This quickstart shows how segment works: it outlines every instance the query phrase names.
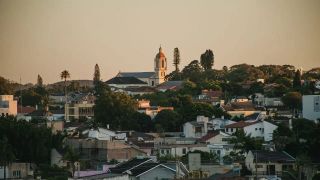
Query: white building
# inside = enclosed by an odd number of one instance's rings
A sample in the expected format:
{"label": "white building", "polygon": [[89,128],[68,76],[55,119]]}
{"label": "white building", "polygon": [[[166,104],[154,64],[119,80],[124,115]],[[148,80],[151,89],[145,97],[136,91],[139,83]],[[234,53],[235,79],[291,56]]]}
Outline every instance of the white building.
{"label": "white building", "polygon": [[188,138],[189,137],[196,138],[200,138],[207,134],[208,133],[208,129],[213,129],[211,121],[210,123],[208,117],[201,116],[197,116],[197,120],[196,121],[186,122],[183,126],[183,128],[184,136]]}
{"label": "white building", "polygon": [[215,130],[224,129],[225,126],[228,125],[235,123],[237,122],[226,119],[223,117],[221,118],[216,118],[211,120],[210,122],[212,123],[214,131]]}
{"label": "white building", "polygon": [[0,95],[0,117],[1,115],[3,116],[8,115],[12,115],[16,116],[17,114],[17,101],[13,99],[13,95]]}
{"label": "white building", "polygon": [[204,152],[210,152],[209,147],[205,144],[172,144],[174,145],[169,145],[159,146],[158,149],[160,158],[161,157],[167,156],[176,157],[180,157],[185,155],[189,153],[187,152],[192,152],[198,150]]}
{"label": "white building", "polygon": [[228,133],[233,134],[238,130],[243,129],[246,135],[250,135],[251,137],[258,138],[263,138],[265,142],[266,141],[270,141],[273,140],[273,134],[274,130],[276,130],[278,126],[275,125],[267,121],[259,121],[251,122],[239,121],[239,122],[225,126],[225,132]]}
{"label": "white building", "polygon": [[320,95],[304,95],[302,98],[302,110],[303,118],[310,119],[308,120],[318,121],[316,120],[320,119]]}
{"label": "white building", "polygon": [[145,82],[149,86],[156,86],[164,82],[165,82],[165,78],[167,69],[167,60],[165,55],[161,47],[160,47],[158,52],[154,60],[154,72],[119,72],[116,77],[134,77],[140,80]]}

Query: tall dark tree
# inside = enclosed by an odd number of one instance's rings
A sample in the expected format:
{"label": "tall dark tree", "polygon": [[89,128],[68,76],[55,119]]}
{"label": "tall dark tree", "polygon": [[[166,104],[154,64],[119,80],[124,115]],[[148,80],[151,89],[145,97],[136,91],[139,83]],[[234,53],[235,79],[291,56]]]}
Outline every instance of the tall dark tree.
{"label": "tall dark tree", "polygon": [[42,77],[38,74],[37,79],[37,86],[43,86],[43,81]]}
{"label": "tall dark tree", "polygon": [[187,66],[186,65],[182,71],[182,75],[183,79],[189,79],[191,81],[196,82],[200,82],[201,78],[200,74],[203,72],[203,69],[200,64],[198,60],[195,60],[191,61]]}
{"label": "tall dark tree", "polygon": [[0,139],[0,166],[4,167],[4,172],[3,176],[5,180],[6,178],[6,166],[7,166],[12,162],[15,160],[15,156],[14,156],[12,147],[11,146],[8,142],[8,140],[6,136],[4,136],[4,137]]}
{"label": "tall dark tree", "polygon": [[0,76],[0,94],[11,94],[13,93],[13,89],[11,85],[10,81]]}
{"label": "tall dark tree", "polygon": [[289,107],[292,111],[294,117],[296,115],[295,110],[301,108],[302,102],[302,97],[301,93],[297,92],[288,92],[286,95],[281,98],[281,99],[285,106]]}
{"label": "tall dark tree", "polygon": [[300,90],[301,88],[301,74],[300,70],[297,70],[295,73],[295,75],[293,81],[293,88],[296,90]]}
{"label": "tall dark tree", "polygon": [[178,48],[176,47],[174,50],[174,58],[173,63],[175,67],[175,71],[178,72],[179,72],[179,69],[180,59],[181,61],[180,57],[180,53]]}
{"label": "tall dark tree", "polygon": [[100,70],[98,64],[96,64],[94,70],[94,78],[93,79],[95,85],[99,80],[100,82]]}
{"label": "tall dark tree", "polygon": [[208,49],[210,50],[206,50],[205,53],[202,54],[200,58],[200,62],[202,66],[205,70],[209,70],[213,68],[212,67],[214,63],[214,55],[212,51],[213,50]]}
{"label": "tall dark tree", "polygon": [[65,93],[64,91],[65,95],[65,101],[67,104],[67,87],[66,82],[69,77],[70,79],[70,73],[66,70],[65,70],[61,72],[60,77],[62,79],[64,79],[64,87],[65,91],[64,89]]}

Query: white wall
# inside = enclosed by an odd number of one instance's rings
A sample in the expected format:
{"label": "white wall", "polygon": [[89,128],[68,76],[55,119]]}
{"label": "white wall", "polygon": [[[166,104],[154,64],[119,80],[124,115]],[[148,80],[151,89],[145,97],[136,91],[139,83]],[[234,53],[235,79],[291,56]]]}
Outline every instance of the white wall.
{"label": "white wall", "polygon": [[303,109],[302,107],[303,118],[304,118],[316,121],[319,117],[320,119],[320,95],[305,95],[302,97]]}

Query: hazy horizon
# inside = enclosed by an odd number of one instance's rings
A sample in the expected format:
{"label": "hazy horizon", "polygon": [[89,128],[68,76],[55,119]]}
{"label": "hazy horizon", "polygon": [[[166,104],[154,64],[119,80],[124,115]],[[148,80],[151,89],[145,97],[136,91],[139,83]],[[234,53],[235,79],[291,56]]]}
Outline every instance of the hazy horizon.
{"label": "hazy horizon", "polygon": [[59,73],[66,68],[71,73],[71,80],[93,79],[94,64],[99,63],[102,80],[108,80],[121,71],[153,71],[153,61],[161,43],[168,60],[168,72],[173,70],[172,61],[174,48],[179,47],[181,54],[181,69],[194,59],[199,60],[201,54],[207,49],[212,49],[215,56],[214,69],[220,69],[225,65],[229,67],[236,64],[246,63],[255,65],[270,64],[288,64],[307,69],[320,66],[320,1],[316,0],[303,1],[299,0],[251,0],[235,1],[213,0],[194,1],[188,0],[165,0],[161,1],[143,0],[112,0],[108,1],[98,0],[30,0],[26,1],[12,0],[0,0],[0,75],[11,80],[18,82],[21,75],[22,83],[35,83],[39,73],[46,84],[60,81]]}

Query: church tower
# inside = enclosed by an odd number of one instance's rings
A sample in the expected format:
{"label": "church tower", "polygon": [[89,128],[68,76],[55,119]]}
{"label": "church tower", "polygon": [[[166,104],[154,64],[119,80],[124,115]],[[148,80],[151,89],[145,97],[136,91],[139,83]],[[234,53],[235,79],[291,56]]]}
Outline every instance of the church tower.
{"label": "church tower", "polygon": [[152,86],[157,85],[162,83],[166,80],[165,79],[167,68],[167,60],[164,53],[163,52],[162,48],[160,45],[159,51],[156,56],[154,60],[155,66],[154,64],[155,76],[155,84]]}

